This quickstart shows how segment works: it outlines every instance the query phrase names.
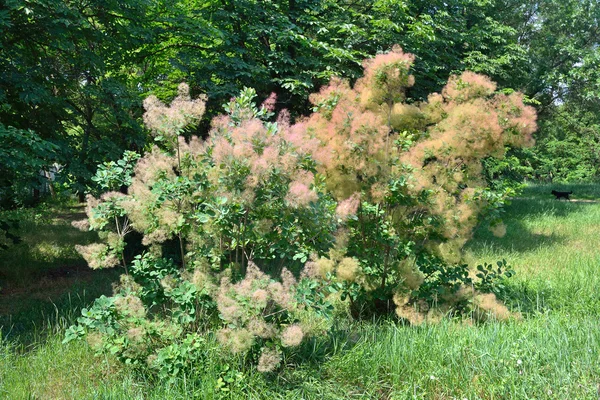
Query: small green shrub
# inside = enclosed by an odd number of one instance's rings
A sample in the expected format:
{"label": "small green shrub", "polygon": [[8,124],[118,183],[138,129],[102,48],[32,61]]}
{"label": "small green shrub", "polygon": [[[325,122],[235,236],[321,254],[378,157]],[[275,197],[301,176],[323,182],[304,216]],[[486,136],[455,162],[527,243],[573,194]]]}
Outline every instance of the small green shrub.
{"label": "small green shrub", "polygon": [[479,279],[475,286],[479,291],[484,292],[493,293],[498,296],[502,296],[505,292],[505,279],[514,276],[515,273],[513,268],[503,259],[502,261],[497,261],[496,266],[486,263],[477,266],[477,271],[476,275]]}

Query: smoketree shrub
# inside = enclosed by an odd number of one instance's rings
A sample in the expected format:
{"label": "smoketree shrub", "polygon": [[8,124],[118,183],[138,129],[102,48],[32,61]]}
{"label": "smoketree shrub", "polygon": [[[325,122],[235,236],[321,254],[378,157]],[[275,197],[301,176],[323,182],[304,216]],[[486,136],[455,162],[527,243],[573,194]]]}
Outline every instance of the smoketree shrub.
{"label": "smoketree shrub", "polygon": [[470,72],[451,77],[440,94],[431,94],[426,102],[416,103],[406,100],[406,91],[415,83],[410,71],[414,57],[396,49],[364,62],[365,74],[352,88],[347,81],[336,79],[311,97],[315,113],[289,129],[302,132],[302,141],[311,143],[319,174],[324,177],[327,190],[338,202],[338,208],[351,217],[340,232],[342,253],[358,261],[351,274],[345,273],[335,257],[319,261],[338,275],[345,275],[343,293],[351,299],[355,311],[395,307],[398,315],[414,322],[419,321],[436,305],[443,310],[456,306],[462,288],[472,283],[467,267],[461,260],[461,250],[484,214],[492,219],[491,229],[500,236],[506,229],[499,219],[501,207],[511,190],[494,191],[488,188],[482,164],[490,158],[504,158],[506,147],[518,148],[533,145],[532,133],[536,130],[536,115],[533,108],[524,104],[522,94],[515,92],[509,95],[495,92],[496,85],[486,77]]}
{"label": "smoketree shrub", "polygon": [[89,226],[104,233],[105,242],[81,250],[92,267],[128,266],[122,254],[124,235],[132,230],[141,233],[146,251],[135,258],[111,298],[100,298],[67,333],[67,340],[85,336],[101,351],[109,351],[131,364],[151,366],[162,376],[172,376],[192,366],[212,351],[212,342],[267,372],[276,370],[290,351],[312,336],[325,334],[331,328],[333,302],[347,299],[354,317],[395,310],[398,316],[413,323],[437,319],[449,312],[470,312],[478,318],[507,318],[510,314],[491,292],[500,287],[503,271],[484,271],[472,278],[460,252],[484,214],[492,218],[491,228],[500,235],[506,230],[497,217],[508,193],[488,188],[481,164],[490,157],[503,158],[505,146],[529,146],[536,126],[534,109],[524,105],[520,94],[498,94],[489,78],[469,72],[451,78],[441,94],[432,94],[425,103],[410,102],[405,93],[415,82],[409,71],[414,57],[397,49],[365,62],[365,75],[353,86],[338,77],[310,98],[315,112],[293,124],[285,110],[271,123],[274,95],[258,107],[253,102],[255,91],[247,89],[224,106],[227,113],[214,119],[206,141],[187,135],[186,128],[195,124],[204,113],[204,98],[191,99],[184,84],[169,107],[153,97],[146,99],[144,121],[159,143],[138,160],[132,175],[119,175],[128,189],[88,198]]}
{"label": "smoketree shrub", "polygon": [[[226,349],[233,353],[246,355],[264,373],[278,367],[287,349],[299,346],[305,338],[328,331],[332,307],[326,295],[326,282],[316,280],[303,266],[311,255],[324,256],[334,241],[334,233],[340,224],[336,212],[337,203],[326,193],[324,180],[316,175],[316,164],[311,154],[291,141],[288,131],[263,120],[272,116],[273,96],[260,107],[253,105],[254,91],[248,88],[224,107],[229,114],[214,119],[209,137],[203,141],[195,137],[184,139],[185,128],[201,118],[204,108],[202,99],[191,99],[184,84],[178,95],[168,107],[152,97],[146,101],[145,123],[158,136],[160,147],[155,147],[138,160],[132,175],[125,162],[102,166],[97,175],[99,186],[111,190],[96,197],[88,196],[88,226],[103,233],[104,242],[78,248],[92,268],[105,268],[123,264],[126,273],[111,298],[101,298],[79,319],[79,325],[68,331],[68,340],[85,335],[101,351],[109,351],[130,364],[151,366],[164,375],[190,367],[172,354],[202,351],[207,341],[193,341],[189,335],[211,334]],[[141,232],[146,250],[127,267],[123,253],[125,235],[132,231]],[[126,194],[114,190],[128,184]],[[87,228],[85,222],[77,222],[78,227]],[[134,159],[127,154],[125,160]]]}

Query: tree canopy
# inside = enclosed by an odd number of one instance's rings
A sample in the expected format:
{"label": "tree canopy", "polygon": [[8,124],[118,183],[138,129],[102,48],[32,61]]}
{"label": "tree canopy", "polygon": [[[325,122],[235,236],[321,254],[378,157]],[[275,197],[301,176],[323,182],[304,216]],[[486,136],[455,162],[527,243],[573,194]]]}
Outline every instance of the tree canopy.
{"label": "tree canopy", "polygon": [[[197,125],[195,133],[206,134],[209,118],[223,111],[221,106],[245,87],[254,87],[262,100],[274,92],[278,95],[276,109],[289,109],[293,118],[311,111],[308,96],[337,75],[355,80],[361,71],[361,60],[389,50],[395,43],[416,56],[414,75],[421,85],[407,90],[415,101],[426,99],[428,94],[440,90],[449,75],[467,70],[491,76],[502,90],[520,90],[538,107],[541,128],[535,136],[542,145],[526,155],[516,154],[522,165],[538,166],[542,163],[554,176],[571,179],[543,160],[555,157],[570,157],[598,144],[598,116],[600,76],[599,31],[600,7],[596,1],[478,0],[425,1],[379,0],[375,1],[303,0],[267,1],[245,0],[144,0],[112,1],[6,0],[0,8],[0,124],[33,133],[57,149],[44,155],[44,165],[57,162],[63,167],[60,177],[66,188],[83,194],[99,163],[117,160],[125,150],[143,151],[151,139],[141,121],[143,100],[151,93],[168,102],[176,95],[178,83],[188,82],[193,96],[203,92],[209,97],[204,122]],[[564,115],[582,115],[571,123],[564,122]],[[597,173],[590,170],[579,178],[595,178]],[[558,151],[575,145],[577,151]]]}

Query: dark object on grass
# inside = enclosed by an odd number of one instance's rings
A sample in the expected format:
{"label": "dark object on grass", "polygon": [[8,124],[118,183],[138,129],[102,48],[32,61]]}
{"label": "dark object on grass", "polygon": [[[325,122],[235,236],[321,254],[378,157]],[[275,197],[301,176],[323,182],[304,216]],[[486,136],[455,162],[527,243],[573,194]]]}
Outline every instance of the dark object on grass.
{"label": "dark object on grass", "polygon": [[570,197],[569,196],[574,192],[570,191],[569,192],[565,191],[560,191],[552,190],[551,192],[556,198],[556,200],[558,200],[562,197],[570,201]]}

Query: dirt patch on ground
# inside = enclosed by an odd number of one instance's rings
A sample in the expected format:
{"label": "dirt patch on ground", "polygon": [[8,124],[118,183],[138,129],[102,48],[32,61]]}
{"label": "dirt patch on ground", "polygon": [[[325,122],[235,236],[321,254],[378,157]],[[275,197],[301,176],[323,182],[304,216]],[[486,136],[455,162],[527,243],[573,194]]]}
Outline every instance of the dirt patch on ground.
{"label": "dirt patch on ground", "polygon": [[33,280],[25,285],[16,285],[10,282],[0,289],[0,315],[4,315],[13,314],[21,310],[24,303],[23,300],[54,301],[72,290],[75,285],[89,284],[101,271],[95,271],[86,266],[78,265],[70,265],[55,268],[41,273]]}
{"label": "dirt patch on ground", "polygon": [[17,295],[24,293],[32,294],[41,290],[53,291],[62,286],[61,283],[73,283],[79,281],[90,281],[94,272],[89,267],[80,265],[72,265],[59,267],[39,273],[33,280],[25,285],[16,285],[12,282],[1,288],[0,293],[0,297]]}
{"label": "dirt patch on ground", "polygon": [[26,215],[19,225],[17,233],[22,242],[5,250],[0,256],[0,316],[13,315],[22,311],[39,308],[43,303],[56,302],[69,294],[76,296],[80,293],[95,293],[101,290],[110,289],[109,276],[114,276],[116,272],[107,270],[97,271],[90,269],[86,263],[74,250],[74,245],[91,243],[94,239],[92,234],[78,230],[71,225],[72,221],[85,219],[84,206],[80,205],[46,210],[42,210],[37,214]]}

